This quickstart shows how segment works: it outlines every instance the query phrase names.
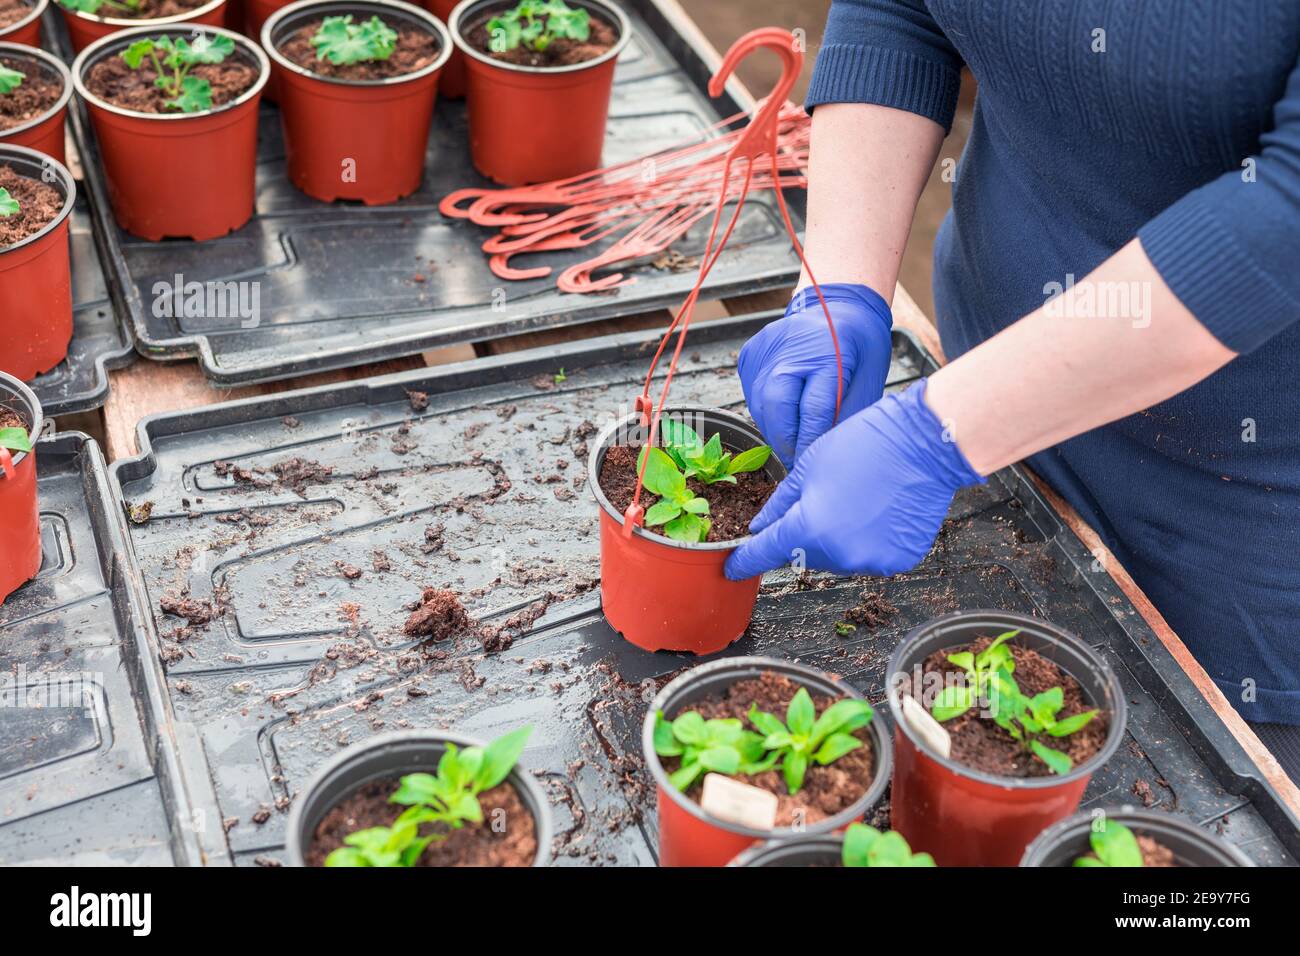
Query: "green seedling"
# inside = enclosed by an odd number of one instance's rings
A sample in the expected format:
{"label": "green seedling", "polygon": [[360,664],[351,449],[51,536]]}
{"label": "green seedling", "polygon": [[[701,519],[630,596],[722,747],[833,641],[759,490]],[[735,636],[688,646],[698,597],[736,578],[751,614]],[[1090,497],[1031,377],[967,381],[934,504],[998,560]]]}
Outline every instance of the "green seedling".
{"label": "green seedling", "polygon": [[806,689],[800,688],[788,705],[785,723],[752,705],[748,714],[749,721],[764,735],[763,747],[779,755],[783,775],[790,795],[801,789],[810,761],[825,766],[862,746],[863,742],[853,735],[854,731],[868,724],[873,716],[873,709],[864,701],[848,698],[834,702],[818,717],[811,697]]}
{"label": "green seedling", "polygon": [[1015,662],[1007,642],[1020,633],[1018,629],[1000,635],[978,654],[968,651],[948,655],[948,661],[964,670],[965,676],[964,685],[957,687],[948,687],[941,691],[931,706],[931,714],[940,722],[950,720],[964,713],[986,694],[991,679],[997,671],[1004,669],[1009,673],[1014,672]]}
{"label": "green seedling", "polygon": [[335,65],[348,65],[365,62],[387,61],[395,50],[398,34],[377,16],[358,24],[353,22],[352,15],[326,17],[310,42],[315,47],[318,59],[323,59]]}
{"label": "green seedling", "polygon": [[21,209],[20,204],[11,195],[6,188],[0,187],[0,217],[7,217],[17,214]]}
{"label": "green seedling", "polygon": [[661,499],[645,513],[645,525],[652,527],[663,526],[663,532],[667,537],[684,542],[699,543],[706,539],[711,525],[708,500],[695,495],[687,486],[686,478],[669,455],[661,448],[646,445],[638,456],[637,466],[639,470],[644,467],[644,487]]}
{"label": "green seedling", "polygon": [[496,739],[484,747],[459,748],[449,742],[438,764],[437,774],[417,773],[404,776],[389,802],[407,806],[391,827],[362,830],[349,835],[344,841],[346,845],[331,852],[325,864],[332,867],[413,866],[429,842],[442,838],[443,834],[419,835],[420,824],[434,823],[458,830],[467,822],[482,823],[483,815],[477,795],[501,784],[513,769],[533,729],[527,726]]}
{"label": "green seedling", "polygon": [[590,37],[590,13],[584,8],[571,8],[561,0],[523,0],[517,6],[490,19],[486,25],[489,37],[489,49],[496,53],[504,53],[523,46],[537,52],[544,52],[556,39],[568,39],[584,42]]}
{"label": "green seedling", "polygon": [[671,419],[664,419],[661,428],[665,450],[688,478],[693,477],[706,484],[722,481],[736,483],[735,474],[757,471],[766,463],[772,449],[764,444],[735,455],[723,451],[720,435],[716,433],[706,442],[690,427]]}
{"label": "green seedling", "polygon": [[21,85],[26,76],[23,72],[8,68],[0,64],[0,94],[10,94]]}
{"label": "green seedling", "polygon": [[1056,717],[1064,704],[1063,688],[1055,687],[1030,697],[1023,694],[1007,670],[999,670],[989,684],[989,711],[995,722],[1057,774],[1067,773],[1074,764],[1069,756],[1048,746],[1040,739],[1043,735],[1058,739],[1071,735],[1084,727],[1096,717],[1099,711],[1095,709],[1082,712],[1061,720]]}
{"label": "green seedling", "polygon": [[559,371],[553,377],[554,384],[559,385],[566,381],[568,377],[563,367],[561,367]]}
{"label": "green seedling", "polygon": [[666,721],[662,711],[657,711],[653,739],[655,752],[661,757],[679,757],[681,766],[669,776],[670,784],[683,793],[705,772],[715,772],[728,776],[757,774],[773,768],[779,755],[775,752],[765,752],[763,735],[745,729],[740,719],[721,719],[705,720],[698,712],[692,711],[681,714],[673,721]]}
{"label": "green seedling", "polygon": [[843,637],[848,636],[856,632],[857,626],[846,621],[840,621],[833,626],[836,634]]}
{"label": "green seedling", "polygon": [[1079,856],[1072,864],[1076,867],[1140,867],[1144,865],[1141,851],[1136,838],[1132,831],[1124,825],[1110,820],[1104,820],[1100,828],[1092,831],[1090,835],[1090,845],[1094,855]]}
{"label": "green seedling", "polygon": [[182,37],[163,36],[135,41],[120,55],[131,69],[138,69],[148,60],[156,71],[155,85],[167,96],[165,106],[187,113],[202,112],[212,107],[212,93],[209,81],[189,74],[194,67],[201,64],[217,65],[234,52],[234,41],[229,37],[218,34],[211,35],[199,34],[192,43]]}
{"label": "green seedling", "polygon": [[[32,452],[32,446],[26,429],[18,427],[0,428],[0,448],[21,452]],[[0,187],[0,210],[2,210],[5,199],[5,190]]]}
{"label": "green seedling", "polygon": [[[68,11],[85,13],[93,16],[98,15],[110,15],[114,12],[129,12],[137,10],[140,5],[140,0],[87,0],[58,0],[59,4]],[[100,14],[101,8],[109,8],[105,14]]]}
{"label": "green seedling", "polygon": [[929,853],[913,853],[905,838],[893,830],[883,833],[865,824],[853,823],[848,827],[843,840],[841,860],[843,867],[936,867],[935,861]]}

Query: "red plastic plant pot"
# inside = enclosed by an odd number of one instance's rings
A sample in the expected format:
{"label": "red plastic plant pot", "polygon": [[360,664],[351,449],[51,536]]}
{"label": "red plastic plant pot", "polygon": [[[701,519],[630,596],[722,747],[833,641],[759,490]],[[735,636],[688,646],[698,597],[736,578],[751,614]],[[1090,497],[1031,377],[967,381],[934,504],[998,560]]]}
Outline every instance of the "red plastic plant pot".
{"label": "red plastic plant pot", "polygon": [[465,57],[468,85],[470,143],[473,163],[480,173],[503,185],[523,185],[574,176],[600,167],[616,60],[631,39],[631,25],[623,11],[606,0],[572,0],[570,6],[580,6],[614,26],[620,38],[604,55],[578,65],[546,69],[514,65],[494,59],[471,45],[466,39],[473,27],[497,13],[515,7],[515,0],[464,0],[453,9],[449,25],[456,47]]}
{"label": "red plastic plant pot", "polygon": [[[464,55],[453,46],[451,54],[441,71],[438,88],[439,96],[446,99],[460,99],[466,96],[468,82]],[[458,4],[458,0],[422,0],[421,5],[430,12],[444,24],[449,23],[452,12]]]}
{"label": "red plastic plant pot", "polygon": [[[1082,640],[1042,620],[992,609],[950,614],[916,628],[897,646],[889,665],[887,682],[889,706],[895,728],[894,773],[891,801],[891,825],[913,845],[931,853],[939,866],[1015,866],[1030,841],[1047,827],[1074,812],[1093,773],[1112,756],[1125,734],[1126,704],[1119,681],[1101,656]],[[922,742],[902,716],[901,694],[920,678],[923,662],[930,654],[1019,628],[1015,644],[1034,650],[1078,681],[1086,698],[1109,716],[1108,734],[1099,752],[1062,775],[1025,778],[997,777],[943,757]]]}
{"label": "red plastic plant pot", "polygon": [[1075,860],[1091,851],[1090,836],[1094,826],[1103,813],[1105,820],[1124,824],[1136,834],[1149,836],[1174,853],[1178,867],[1251,867],[1255,864],[1239,849],[1221,838],[1181,817],[1169,813],[1126,806],[1118,809],[1081,812],[1046,829],[1030,844],[1020,862],[1021,867],[1071,867]]}
{"label": "red plastic plant pot", "polygon": [[[397,0],[301,0],[275,12],[262,28],[261,43],[272,59],[278,84],[289,180],[306,194],[322,201],[360,200],[369,205],[389,204],[418,190],[422,179],[440,70],[452,52],[450,37],[442,23],[422,9]],[[357,23],[379,14],[391,27],[412,26],[435,37],[439,45],[438,57],[423,69],[409,74],[377,80],[348,80],[315,74],[286,58],[277,48],[302,27],[326,16],[352,15]]]}
{"label": "red plastic plant pot", "polygon": [[0,28],[0,41],[20,44],[32,47],[39,47],[41,39],[41,19],[51,0],[36,0],[31,5],[31,10],[26,16],[6,26]]}
{"label": "red plastic plant pot", "polygon": [[774,867],[778,868],[819,867],[840,867],[842,863],[843,837],[834,834],[786,840],[774,840],[750,847],[729,862],[728,867]]}
{"label": "red plastic plant pot", "polygon": [[[261,43],[262,29],[267,20],[277,11],[288,5],[293,0],[243,0],[239,25],[245,35],[256,42]],[[279,103],[279,76],[274,67],[263,94],[265,100],[275,103]]]}
{"label": "red plastic plant pot", "polygon": [[[38,573],[41,565],[41,541],[37,496],[35,451],[28,453],[0,449],[0,605],[14,592]],[[41,405],[31,390],[13,376],[0,372],[0,407],[16,412],[28,425],[29,437],[34,446],[42,431],[44,423]]]}
{"label": "red plastic plant pot", "polygon": [[654,749],[653,738],[656,712],[662,711],[669,720],[704,698],[717,695],[735,683],[772,671],[787,677],[815,694],[863,699],[862,695],[841,678],[801,664],[764,657],[738,657],[705,663],[687,671],[666,685],[649,706],[642,733],[643,756],[657,786],[659,865],[666,867],[725,867],[742,852],[765,841],[820,836],[834,833],[861,819],[881,798],[889,780],[891,758],[889,742],[879,711],[868,726],[875,757],[873,777],[858,800],[838,814],[796,830],[786,827],[763,831],[734,824],[709,815],[699,805],[674,788]]}
{"label": "red plastic plant pot", "polygon": [[255,85],[232,102],[207,112],[152,114],[132,111],[100,99],[86,88],[85,75],[94,64],[117,55],[138,38],[165,35],[192,37],[192,25],[139,28],[115,34],[88,46],[75,60],[71,71],[77,92],[88,105],[100,149],[114,215],[120,226],[132,234],[154,242],[170,236],[204,240],[220,237],[247,223],[254,211],[258,102],[269,73],[269,61],[258,45],[238,34],[211,26],[204,31],[229,36],[236,44],[236,55],[261,71]]}
{"label": "red plastic plant pot", "polygon": [[69,243],[69,218],[75,202],[76,188],[72,174],[60,163],[29,148],[0,144],[0,165],[8,166],[22,176],[44,182],[62,193],[64,201],[58,215],[39,232],[12,246],[0,248],[0,370],[25,381],[54,368],[65,358],[72,333],[72,300]]}
{"label": "red plastic plant pot", "polygon": [[73,89],[71,76],[66,66],[58,59],[45,51],[9,42],[0,42],[0,59],[19,62],[18,69],[29,76],[40,74],[51,79],[57,79],[62,85],[62,93],[46,112],[19,126],[0,131],[0,145],[14,145],[27,147],[50,157],[62,164],[66,163],[64,130],[67,108]]}
{"label": "red plastic plant pot", "polygon": [[[646,432],[634,414],[610,425],[599,437],[589,457],[589,483],[600,509],[601,599],[603,612],[610,625],[632,644],[649,651],[667,650],[706,654],[720,651],[739,638],[748,626],[761,581],[760,576],[739,582],[726,579],[723,570],[727,558],[747,537],[724,542],[687,543],[670,539],[643,527],[634,527],[630,536],[624,533],[624,515],[615,509],[600,487],[599,473],[607,451],[616,444],[643,444]],[[689,423],[706,441],[718,432],[725,448],[742,451],[765,443],[757,428],[735,414],[712,408],[677,406],[664,409],[665,416]],[[785,478],[785,468],[773,454],[761,471],[775,483]]]}
{"label": "red plastic plant pot", "polygon": [[[290,865],[304,868],[306,852],[322,818],[340,802],[369,783],[417,772],[436,773],[439,760],[449,742],[459,747],[484,746],[484,742],[452,732],[418,730],[380,734],[350,746],[321,767],[294,801],[289,817],[286,849]],[[538,849],[533,867],[549,866],[552,853],[553,824],[548,800],[533,775],[516,766],[507,778],[533,815]]]}
{"label": "red plastic plant pot", "polygon": [[109,16],[93,15],[60,7],[75,52],[79,53],[98,40],[125,31],[143,27],[156,33],[163,27],[182,23],[221,27],[226,25],[226,0],[211,0],[204,5],[177,15],[166,17],[144,19],[117,18]]}

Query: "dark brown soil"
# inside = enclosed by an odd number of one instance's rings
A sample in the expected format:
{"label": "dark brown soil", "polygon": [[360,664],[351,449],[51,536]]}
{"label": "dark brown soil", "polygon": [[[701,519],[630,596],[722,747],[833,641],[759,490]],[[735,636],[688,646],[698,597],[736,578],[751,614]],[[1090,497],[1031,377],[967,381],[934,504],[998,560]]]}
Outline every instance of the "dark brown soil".
{"label": "dark brown soil", "polygon": [[858,628],[873,629],[889,623],[897,616],[898,610],[885,596],[883,591],[869,589],[862,591],[860,602],[846,612],[844,620]]}
{"label": "dark brown soil", "polygon": [[[709,500],[711,527],[706,540],[711,543],[729,541],[748,535],[750,523],[777,487],[762,471],[737,474],[737,484],[722,482],[707,485],[688,478],[688,489]],[[605,455],[599,476],[601,488],[615,510],[622,514],[632,501],[637,478],[637,457],[640,446],[613,446]],[[660,499],[643,488],[641,504],[647,510]],[[662,533],[662,529],[650,528],[651,532]]]}
{"label": "dark brown soil", "polygon": [[280,53],[296,64],[321,76],[352,80],[375,80],[404,75],[424,68],[436,59],[440,51],[436,37],[427,31],[385,20],[386,25],[398,32],[398,40],[394,51],[388,60],[337,65],[319,57],[310,40],[319,29],[323,20],[318,19],[307,24],[290,35],[278,48]]}
{"label": "dark brown soil", "polygon": [[[800,813],[803,824],[812,824],[840,813],[861,797],[872,785],[876,761],[868,725],[854,734],[866,744],[825,767],[810,763],[800,792],[790,795],[780,768],[752,776],[738,775],[736,779],[776,794],[778,798],[776,827],[793,826]],[[786,677],[772,672],[765,672],[757,678],[738,682],[727,689],[724,696],[703,699],[681,709],[678,713],[695,710],[706,719],[741,718],[748,729],[753,730],[746,717],[752,704],[784,721],[788,704],[801,685]],[[810,692],[818,715],[838,699]],[[697,801],[704,787],[702,774],[686,794]],[[663,758],[663,764],[669,775],[679,767],[678,758]],[[665,715],[669,720],[677,717],[675,713]]]}
{"label": "dark brown soil", "polygon": [[[994,775],[1017,778],[1048,776],[1053,772],[992,720],[981,717],[977,706],[943,724],[952,739],[951,758],[957,762]],[[1014,639],[1009,643],[1015,662],[1014,678],[1023,693],[1029,696],[1060,686],[1064,692],[1064,705],[1057,718],[1063,719],[1092,708],[1077,681],[1054,664],[1034,651],[1018,646]],[[1101,749],[1107,737],[1110,716],[1103,711],[1081,730],[1064,738],[1041,737],[1043,743],[1070,756],[1075,766],[1089,759]],[[991,643],[991,638],[982,637],[970,644],[938,651],[928,657],[923,664],[923,673],[962,676],[963,672],[947,660],[948,655],[965,650],[978,652]]]}
{"label": "dark brown soil", "polygon": [[124,4],[117,6],[103,5],[97,14],[90,15],[97,19],[103,18],[141,20],[148,19],[157,19],[179,15],[200,8],[211,0],[140,0],[139,5],[132,9]]}
{"label": "dark brown soil", "polygon": [[601,56],[618,42],[619,36],[617,29],[594,13],[590,19],[590,35],[586,42],[561,39],[554,41],[541,54],[522,45],[514,50],[501,53],[492,52],[489,48],[490,37],[486,24],[491,18],[499,13],[513,8],[516,4],[509,2],[492,12],[467,30],[467,39],[470,44],[488,56],[512,64],[540,68],[567,66],[585,62]]}
{"label": "dark brown soil", "polygon": [[24,73],[25,77],[21,84],[9,94],[0,95],[0,131],[14,128],[36,118],[47,111],[55,104],[62,92],[63,85],[61,81],[48,75],[46,68],[27,60],[3,57],[0,62],[4,67]]}
{"label": "dark brown soil", "polygon": [[24,0],[0,0],[0,28],[8,26],[26,17],[31,11],[31,6]]}
{"label": "dark brown soil", "polygon": [[[112,104],[141,113],[175,113],[176,109],[164,105],[170,97],[154,84],[158,74],[147,61],[134,71],[118,56],[111,56],[91,67],[85,78],[87,88],[98,97]],[[248,63],[238,53],[219,64],[202,64],[193,68],[189,75],[208,80],[211,86],[213,110],[236,99],[254,85],[260,75],[258,69]]]}
{"label": "dark brown soil", "polygon": [[5,407],[0,406],[0,429],[13,428],[21,428],[30,433],[30,425],[20,414],[13,410]]}
{"label": "dark brown soil", "polygon": [[451,590],[429,587],[424,589],[419,605],[413,610],[404,625],[404,634],[415,637],[427,637],[434,641],[441,641],[466,631],[471,628],[471,622],[457,594]]}
{"label": "dark brown soil", "polygon": [[50,185],[21,175],[8,165],[0,165],[0,188],[4,188],[20,204],[20,212],[6,217],[0,217],[0,249],[13,245],[37,233],[57,217],[63,208],[64,201],[59,191]]}
{"label": "dark brown soil", "polygon": [[[422,867],[531,867],[537,852],[536,826],[532,815],[512,785],[504,783],[477,796],[485,818],[482,824],[467,823],[461,829],[451,829],[438,825],[423,828],[425,834],[436,832],[446,835],[430,843],[415,865]],[[304,858],[308,866],[320,867],[332,851],[342,846],[344,837],[359,830],[379,826],[390,826],[406,807],[388,802],[400,783],[396,778],[369,783],[329,811],[317,827]],[[503,821],[504,832],[496,832],[492,826],[494,820]]]}

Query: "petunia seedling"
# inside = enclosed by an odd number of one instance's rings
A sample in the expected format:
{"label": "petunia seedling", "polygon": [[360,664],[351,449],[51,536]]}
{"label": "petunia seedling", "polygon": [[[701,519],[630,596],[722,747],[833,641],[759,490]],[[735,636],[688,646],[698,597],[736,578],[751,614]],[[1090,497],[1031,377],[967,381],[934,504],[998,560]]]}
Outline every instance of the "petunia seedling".
{"label": "petunia seedling", "polygon": [[562,0],[522,0],[514,8],[499,14],[488,21],[486,27],[489,37],[489,49],[496,53],[505,53],[521,46],[543,53],[556,39],[567,39],[584,42],[590,37],[590,14],[585,8],[571,8]]}
{"label": "petunia seedling", "polygon": [[[0,448],[21,452],[32,452],[32,446],[27,431],[19,427],[0,428]],[[7,191],[0,187],[0,214],[3,214],[4,204],[7,197]]]}
{"label": "petunia seedling", "polygon": [[764,735],[763,747],[779,755],[782,771],[789,793],[797,793],[802,787],[809,764],[828,765],[864,745],[853,733],[868,724],[873,716],[873,709],[864,701],[848,698],[834,702],[817,717],[813,702],[807,690],[801,687],[792,698],[787,708],[785,723],[773,715],[758,710],[753,704],[748,713],[749,721]]}
{"label": "petunia seedling", "polygon": [[913,853],[905,838],[895,831],[882,832],[865,824],[853,823],[847,828],[842,845],[841,859],[843,867],[936,867],[935,861],[929,853]]}
{"label": "petunia seedling", "polygon": [[395,50],[399,35],[376,15],[361,23],[354,23],[352,15],[326,17],[311,39],[311,44],[315,47],[318,59],[323,59],[335,65],[348,65],[365,62],[387,61]]}
{"label": "petunia seedling", "polygon": [[234,52],[234,41],[229,37],[219,34],[210,35],[199,33],[192,43],[183,37],[161,36],[137,40],[121,53],[122,58],[131,69],[138,69],[147,61],[151,63],[156,73],[155,84],[169,98],[164,102],[167,107],[187,113],[201,112],[212,108],[212,90],[208,80],[191,75],[191,70],[200,64],[217,65]]}
{"label": "petunia seedling", "polygon": [[0,217],[6,217],[14,215],[21,211],[21,205],[11,195],[6,188],[0,187]]}
{"label": "petunia seedling", "polygon": [[26,76],[23,72],[6,67],[0,64],[0,95],[6,95],[15,91],[22,83]]}
{"label": "petunia seedling", "polygon": [[[441,824],[452,829],[460,829],[467,822],[482,823],[483,815],[478,795],[501,784],[514,767],[533,729],[527,726],[496,739],[484,747],[459,748],[449,742],[439,762],[436,774],[416,773],[403,776],[390,802],[407,806],[391,827],[357,831],[344,839],[345,846],[334,850],[325,861],[330,867],[379,866],[412,866],[430,841],[442,838],[442,833],[420,836],[419,826],[426,823]],[[372,862],[376,859],[396,862]]]}
{"label": "petunia seedling", "polygon": [[1072,864],[1076,867],[1140,867],[1144,866],[1142,854],[1135,835],[1127,826],[1104,818],[1098,828],[1090,832],[1090,844],[1093,854],[1076,858]]}
{"label": "petunia seedling", "polygon": [[734,455],[723,451],[720,435],[716,433],[706,442],[690,427],[671,419],[664,419],[661,428],[665,450],[688,478],[693,477],[706,484],[722,481],[735,483],[737,474],[756,471],[766,463],[771,453],[770,446],[762,445]]}
{"label": "petunia seedling", "polygon": [[698,712],[692,711],[681,714],[673,721],[667,721],[660,710],[656,715],[653,740],[655,751],[660,757],[680,757],[680,767],[669,776],[670,785],[684,793],[700,775],[706,772],[720,773],[726,776],[751,775],[763,772],[774,766],[779,754],[765,751],[762,735],[745,729],[741,720],[732,718],[705,720]]}
{"label": "petunia seedling", "polygon": [[1010,673],[1014,671],[1015,661],[1007,642],[1020,633],[1019,629],[1000,634],[986,647],[978,653],[964,651],[948,655],[948,661],[964,670],[965,680],[961,686],[948,687],[941,691],[931,706],[931,715],[941,722],[950,720],[964,713],[986,694],[989,683],[996,672],[1003,669]]}
{"label": "petunia seedling", "polygon": [[688,488],[686,478],[669,455],[657,446],[645,446],[639,454],[637,463],[638,471],[644,466],[644,487],[661,498],[645,513],[645,524],[650,527],[663,526],[663,532],[667,537],[684,542],[699,543],[706,539],[711,525],[708,500],[696,495]]}
{"label": "petunia seedling", "polygon": [[989,684],[989,710],[994,721],[1055,773],[1064,774],[1072,768],[1073,762],[1068,755],[1047,745],[1040,737],[1064,738],[1082,729],[1099,714],[1097,709],[1082,712],[1060,720],[1056,717],[1064,705],[1064,693],[1062,687],[1055,687],[1030,697],[1022,693],[1009,672],[1000,669]]}

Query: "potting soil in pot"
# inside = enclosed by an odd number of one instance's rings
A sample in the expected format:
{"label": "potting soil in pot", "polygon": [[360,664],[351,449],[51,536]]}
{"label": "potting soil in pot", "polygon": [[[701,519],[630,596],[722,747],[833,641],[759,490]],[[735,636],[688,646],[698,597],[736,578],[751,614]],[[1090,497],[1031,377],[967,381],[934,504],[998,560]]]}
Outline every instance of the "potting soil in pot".
{"label": "potting soil in pot", "polygon": [[[157,73],[148,59],[137,69],[132,69],[116,54],[92,65],[85,76],[86,87],[94,94],[107,102],[136,112],[173,114],[178,111],[165,104],[172,97],[156,86]],[[257,68],[236,55],[218,64],[201,64],[193,67],[187,75],[207,80],[211,86],[213,110],[233,101],[254,85],[260,75]]]}
{"label": "potting soil in pot", "polygon": [[[438,825],[426,825],[421,829],[425,835],[436,832],[443,835],[426,846],[416,865],[422,867],[485,866],[500,867],[527,867],[533,864],[537,851],[536,828],[533,816],[512,785],[508,782],[477,795],[486,823],[467,823],[458,830]],[[346,835],[366,828],[390,826],[406,807],[390,802],[389,798],[397,789],[400,781],[395,778],[368,783],[326,813],[317,827],[305,857],[308,866],[323,866],[329,854],[343,845]],[[505,829],[498,833],[492,824],[493,820],[504,820]]]}
{"label": "potting soil in pot", "polygon": [[62,91],[62,82],[48,75],[47,68],[27,59],[0,57],[0,66],[26,74],[21,83],[9,94],[0,94],[0,131],[11,129],[33,120],[51,108],[57,101]]}
{"label": "potting soil in pot", "polygon": [[[686,481],[688,489],[709,502],[710,527],[706,542],[724,542],[749,535],[749,523],[759,512],[777,486],[762,471],[735,474],[736,483],[720,482],[705,484],[692,477]],[[601,488],[615,510],[621,514],[632,502],[637,480],[637,458],[639,446],[613,446],[606,454],[601,466],[599,478]],[[648,511],[660,499],[643,487],[640,503]],[[649,528],[650,532],[661,533],[663,529]]]}
{"label": "potting soil in pot", "polygon": [[[951,758],[959,763],[996,776],[1019,778],[1049,776],[1054,772],[990,718],[980,716],[980,709],[977,705],[964,713],[943,723],[952,740]],[[1037,652],[1016,645],[1014,639],[1009,643],[1015,663],[1014,678],[1024,695],[1031,696],[1060,686],[1064,693],[1064,705],[1056,717],[1059,721],[1092,708],[1077,681]],[[1102,711],[1080,730],[1061,739],[1041,734],[1039,740],[1047,746],[1068,754],[1075,767],[1091,758],[1105,744],[1109,723],[1109,715]],[[948,656],[966,650],[977,653],[989,645],[993,638],[983,636],[970,644],[937,651],[924,661],[923,674],[942,674],[946,680],[960,682],[964,671],[948,660]]]}
{"label": "potting soil in pot", "polygon": [[0,429],[15,428],[20,428],[30,433],[30,424],[20,415],[16,412],[6,407],[0,407]]}
{"label": "potting soil in pot", "polygon": [[494,52],[489,48],[490,35],[486,25],[492,17],[513,8],[514,3],[508,3],[473,25],[467,30],[465,38],[473,47],[490,57],[509,64],[538,68],[570,66],[598,58],[618,43],[619,35],[615,27],[593,12],[589,21],[589,38],[585,41],[581,41],[559,38],[552,41],[544,51],[535,51],[521,44],[514,49],[502,52]]}
{"label": "potting soil in pot", "polygon": [[0,164],[0,184],[20,206],[19,212],[8,216],[0,217],[0,250],[16,244],[39,232],[60,214],[64,204],[64,199],[57,189],[40,181],[19,175],[8,165]]}
{"label": "potting soil in pot", "polygon": [[433,34],[413,26],[384,20],[386,25],[397,32],[398,36],[394,51],[388,59],[339,65],[319,57],[311,41],[320,28],[323,20],[317,19],[294,31],[278,48],[285,57],[305,69],[322,76],[350,80],[375,80],[404,75],[423,69],[435,60],[440,52],[438,40]]}
{"label": "potting soil in pot", "polygon": [[0,0],[0,29],[13,24],[30,14],[31,6],[22,0]]}
{"label": "potting soil in pot", "polygon": [[181,15],[206,5],[212,0],[139,0],[138,6],[131,8],[124,5],[110,7],[104,6],[93,16],[102,19],[106,18],[132,20],[158,19]]}
{"label": "potting soil in pot", "polygon": [[[778,798],[776,827],[791,827],[799,820],[804,824],[813,824],[842,812],[860,798],[872,784],[875,761],[869,728],[863,727],[853,733],[864,745],[824,767],[810,761],[802,787],[796,794],[790,794],[780,767],[752,776],[737,774],[736,779],[775,794]],[[784,722],[789,703],[801,686],[790,678],[768,671],[757,678],[739,681],[728,688],[723,696],[703,698],[683,707],[678,713],[664,715],[671,720],[688,711],[697,711],[704,719],[739,718],[748,730],[755,730],[746,717],[752,705]],[[819,716],[838,699],[810,692],[816,712]],[[702,774],[685,794],[694,801],[700,799],[704,778]],[[664,757],[664,769],[671,775],[681,765],[677,757]]]}
{"label": "potting soil in pot", "polygon": [[[1179,867],[1180,865],[1173,851],[1149,836],[1135,832],[1134,834],[1142,859],[1142,866],[1148,868],[1162,868]],[[1091,851],[1083,855],[1095,859],[1097,855]]]}

